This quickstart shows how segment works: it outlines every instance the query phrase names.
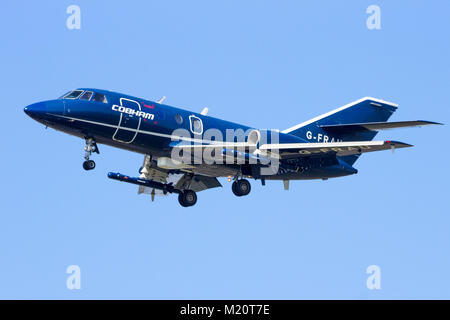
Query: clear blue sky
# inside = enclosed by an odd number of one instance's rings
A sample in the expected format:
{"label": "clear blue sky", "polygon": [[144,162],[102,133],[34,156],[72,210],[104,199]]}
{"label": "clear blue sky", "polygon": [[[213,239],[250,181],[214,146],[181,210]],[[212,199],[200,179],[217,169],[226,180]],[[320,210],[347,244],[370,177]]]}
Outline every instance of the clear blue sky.
{"label": "clear blue sky", "polygon": [[[352,298],[364,299],[397,298],[450,298],[449,126],[450,50],[450,2],[446,1],[271,1],[3,1],[0,8],[2,127],[0,242],[0,298],[148,298],[257,299]],[[414,148],[364,155],[355,165],[360,174],[338,179],[292,182],[289,192],[283,190],[282,182],[253,183],[250,196],[236,199],[227,180],[221,181],[225,187],[201,192],[196,207],[183,209],[174,195],[151,202],[148,196],[137,196],[137,187],[109,180],[106,176],[108,170],[136,174],[143,156],[101,145],[95,171],[85,172],[82,168],[84,141],[44,127],[23,114],[23,107],[34,102],[55,98],[70,89],[83,86],[110,89],[149,99],[167,96],[166,103],[198,111],[208,106],[210,115],[258,127],[283,129],[362,97],[371,96],[398,103],[400,107],[391,120],[435,120],[448,125],[382,132],[377,138],[398,140],[414,144]],[[381,266],[381,291],[366,289],[366,268],[373,264]],[[81,291],[66,289],[66,267],[75,264],[81,267]],[[66,29],[66,8],[73,3],[81,7],[81,30]],[[381,30],[366,29],[366,8],[373,3],[381,7]]]}

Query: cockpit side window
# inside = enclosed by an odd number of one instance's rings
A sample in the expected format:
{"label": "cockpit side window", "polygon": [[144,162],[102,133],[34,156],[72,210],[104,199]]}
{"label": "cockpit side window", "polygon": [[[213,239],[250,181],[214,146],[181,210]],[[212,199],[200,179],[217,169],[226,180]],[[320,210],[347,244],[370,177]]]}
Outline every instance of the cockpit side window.
{"label": "cockpit side window", "polygon": [[96,93],[95,94],[92,100],[98,102],[107,103],[107,100],[104,94]]}
{"label": "cockpit side window", "polygon": [[90,100],[93,94],[93,92],[91,91],[85,91],[80,97],[79,99],[82,100],[88,100],[86,101]]}
{"label": "cockpit side window", "polygon": [[77,99],[83,92],[83,90],[76,90],[72,91],[68,94],[63,97],[63,99]]}

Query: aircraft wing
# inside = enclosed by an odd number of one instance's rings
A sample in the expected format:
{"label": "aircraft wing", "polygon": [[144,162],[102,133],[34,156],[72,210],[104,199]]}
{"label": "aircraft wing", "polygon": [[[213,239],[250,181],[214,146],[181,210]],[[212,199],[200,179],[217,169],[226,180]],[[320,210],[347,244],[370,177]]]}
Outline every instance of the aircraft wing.
{"label": "aircraft wing", "polygon": [[[139,178],[143,179],[172,184],[178,189],[188,188],[196,192],[199,192],[211,188],[220,187],[222,186],[216,177],[178,173],[171,173],[166,170],[160,169],[153,164],[149,155],[145,155],[144,160]],[[155,195],[164,195],[163,191],[141,185],[140,185],[139,184],[138,195],[143,193],[152,195],[152,201]]]}
{"label": "aircraft wing", "polygon": [[199,192],[208,189],[218,187],[222,187],[222,186],[216,177],[211,177],[199,175],[189,176],[188,174],[184,174],[174,186],[178,189],[184,189],[182,188],[190,189],[196,192]]}
{"label": "aircraft wing", "polygon": [[[216,154],[219,153],[223,160],[223,163],[233,163],[239,159],[243,161],[247,161],[252,160],[256,163],[267,163],[271,161],[268,158],[260,153],[257,148],[257,144],[252,144],[240,142],[225,142],[223,143],[199,144],[183,144],[175,145],[174,148],[178,148],[190,153],[192,157],[203,157],[203,152],[208,151],[209,154],[214,151]],[[198,149],[202,149],[200,153],[197,153]]]}
{"label": "aircraft wing", "polygon": [[281,158],[288,157],[295,155],[316,155],[321,154],[334,153],[338,156],[358,155],[362,153],[386,150],[400,148],[411,147],[412,145],[396,141],[352,141],[348,142],[313,143],[298,143],[276,144],[267,144],[261,145],[259,149],[263,152],[268,152],[271,154],[276,154],[278,153]]}
{"label": "aircraft wing", "polygon": [[[167,181],[168,173],[164,171],[160,170],[159,170],[154,166],[152,165],[151,160],[149,155],[145,155],[141,171],[140,178],[143,178],[148,180],[152,180],[164,183],[168,182]],[[138,194],[147,193],[151,194],[151,190],[146,190],[151,188],[140,185],[138,190]]]}
{"label": "aircraft wing", "polygon": [[328,131],[338,133],[342,133],[360,131],[375,131],[389,129],[409,127],[415,127],[429,125],[441,125],[441,123],[434,122],[430,121],[418,120],[416,121],[408,121],[386,122],[377,122],[357,123],[343,124],[321,125],[320,127]]}
{"label": "aircraft wing", "polygon": [[257,144],[256,143],[240,142],[219,142],[211,141],[211,142],[204,144],[201,143],[197,144],[193,144],[182,142],[180,143],[178,142],[171,145],[174,148],[178,148],[180,149],[191,150],[209,148],[256,148]]}
{"label": "aircraft wing", "polygon": [[243,146],[241,145],[229,143],[222,145],[183,145],[177,147],[192,151],[196,148],[219,148],[225,158],[239,158],[248,160],[254,158],[258,162],[266,163],[271,158],[289,158],[301,156],[316,155],[333,153],[339,156],[358,155],[363,153],[401,148],[412,147],[412,145],[406,143],[395,141],[349,141],[347,142],[308,143],[264,144],[250,154],[247,150],[237,151],[233,147],[238,148]]}

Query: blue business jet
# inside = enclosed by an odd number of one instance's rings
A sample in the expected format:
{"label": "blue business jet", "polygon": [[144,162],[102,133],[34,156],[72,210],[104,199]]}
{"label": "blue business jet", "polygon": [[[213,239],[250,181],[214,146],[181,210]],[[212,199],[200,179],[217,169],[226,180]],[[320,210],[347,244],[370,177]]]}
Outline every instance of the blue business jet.
{"label": "blue business jet", "polygon": [[285,190],[289,189],[289,180],[324,179],[357,174],[353,165],[362,153],[408,147],[412,145],[395,141],[372,141],[379,130],[437,124],[429,121],[412,121],[386,122],[397,108],[396,104],[374,98],[366,97],[284,130],[261,130],[207,116],[207,107],[200,113],[193,112],[163,104],[165,97],[157,101],[151,101],[105,90],[83,88],[71,91],[55,100],[40,102],[25,107],[24,112],[35,120],[49,127],[84,139],[86,144],[83,168],[89,170],[95,169],[95,162],[89,158],[94,153],[99,153],[98,143],[144,154],[144,160],[137,178],[113,172],[108,173],[109,178],[138,185],[140,193],[150,194],[153,202],[156,195],[178,194],[179,203],[185,207],[193,206],[197,201],[196,192],[221,186],[218,177],[227,177],[230,182],[233,178],[232,191],[238,197],[250,194],[251,186],[247,178],[259,179],[264,186],[266,180],[283,180]]}

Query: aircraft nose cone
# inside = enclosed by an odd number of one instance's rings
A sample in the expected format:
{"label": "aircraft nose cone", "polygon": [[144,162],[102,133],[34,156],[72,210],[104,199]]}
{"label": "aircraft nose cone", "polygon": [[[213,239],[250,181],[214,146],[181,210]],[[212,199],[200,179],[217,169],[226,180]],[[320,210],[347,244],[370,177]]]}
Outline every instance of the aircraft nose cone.
{"label": "aircraft nose cone", "polygon": [[25,107],[24,110],[25,113],[29,116],[35,119],[38,119],[44,116],[47,111],[47,108],[45,103],[43,102],[38,102]]}

